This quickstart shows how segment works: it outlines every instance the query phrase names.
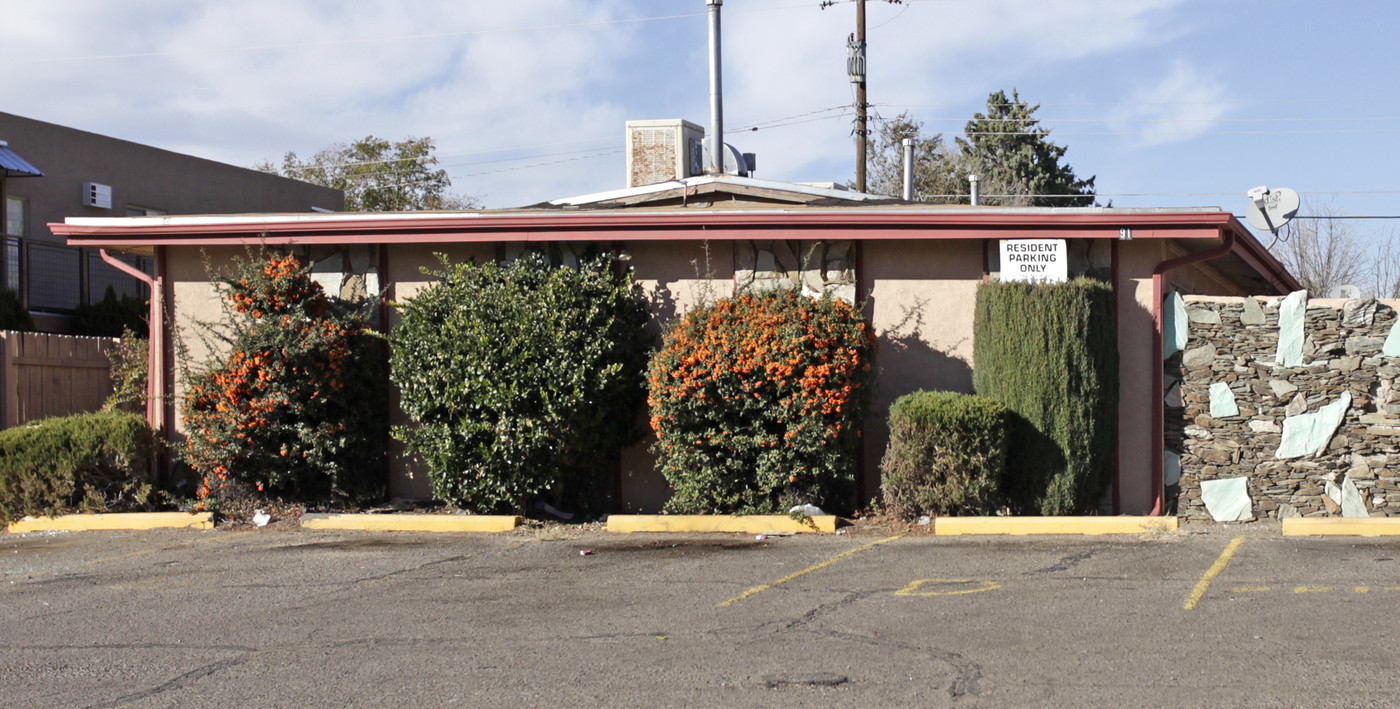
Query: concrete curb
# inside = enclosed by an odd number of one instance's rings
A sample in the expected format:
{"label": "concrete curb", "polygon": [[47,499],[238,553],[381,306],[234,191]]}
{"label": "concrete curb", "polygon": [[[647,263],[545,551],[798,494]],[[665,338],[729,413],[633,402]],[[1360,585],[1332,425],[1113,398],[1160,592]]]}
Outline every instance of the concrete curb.
{"label": "concrete curb", "polygon": [[303,514],[299,525],[304,528],[326,530],[474,533],[507,532],[515,529],[521,519],[517,516],[499,515],[383,514]]}
{"label": "concrete curb", "polygon": [[1295,517],[1282,519],[1281,524],[1283,536],[1328,536],[1332,535],[1359,536],[1400,536],[1400,518],[1393,517],[1381,518],[1317,518]]}
{"label": "concrete curb", "polygon": [[835,533],[837,516],[831,515],[810,516],[800,521],[784,515],[608,515],[606,528],[608,532],[628,533],[645,532],[720,532],[753,534],[822,533]]}
{"label": "concrete curb", "polygon": [[1179,527],[1178,517],[1158,516],[1088,516],[1078,517],[1068,516],[1064,517],[939,517],[934,520],[934,533],[938,536],[981,535],[1081,535],[1138,534],[1151,531],[1176,531]]}
{"label": "concrete curb", "polygon": [[123,513],[79,514],[21,520],[8,524],[8,533],[21,533],[51,531],[69,531],[146,530],[162,528],[177,528],[210,529],[214,527],[212,513],[159,512],[155,513]]}

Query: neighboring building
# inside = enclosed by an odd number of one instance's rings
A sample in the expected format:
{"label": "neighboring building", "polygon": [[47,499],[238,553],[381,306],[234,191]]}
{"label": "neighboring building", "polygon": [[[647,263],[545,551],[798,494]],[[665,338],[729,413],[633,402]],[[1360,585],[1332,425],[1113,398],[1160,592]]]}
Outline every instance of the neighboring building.
{"label": "neighboring building", "polygon": [[[1139,514],[1161,511],[1162,497],[1161,299],[1168,290],[1211,295],[1283,294],[1300,286],[1231,213],[1217,209],[1005,208],[924,205],[840,190],[724,175],[691,177],[679,174],[665,182],[547,203],[523,209],[444,213],[77,219],[51,227],[75,246],[120,248],[155,258],[165,278],[160,299],[179,327],[219,314],[216,286],[205,276],[204,253],[218,264],[258,242],[292,249],[317,262],[318,279],[334,292],[377,292],[383,282],[388,301],[403,301],[431,282],[420,268],[436,265],[435,252],[455,260],[508,258],[528,249],[544,249],[562,264],[592,243],[625,254],[652,306],[655,331],[685,312],[702,295],[785,285],[859,300],[879,339],[878,398],[865,427],[861,491],[866,500],[878,489],[878,465],[887,440],[887,406],[898,396],[920,389],[972,391],[974,302],[977,286],[1001,273],[999,242],[1016,239],[1065,239],[1068,276],[1087,275],[1107,281],[1116,289],[1121,379],[1118,472],[1112,503],[1114,511]],[[619,472],[620,511],[656,512],[669,494],[644,443],[625,452]],[[413,497],[429,495],[427,477],[409,458],[397,454],[390,464],[390,495]],[[161,421],[175,421],[171,435],[180,436],[174,403],[184,394],[164,347]],[[391,402],[387,417],[400,424],[404,416]]]}
{"label": "neighboring building", "polygon": [[[66,315],[82,304],[100,300],[109,285],[118,292],[145,297],[144,284],[105,263],[93,249],[70,247],[44,226],[70,217],[149,216],[166,214],[337,211],[343,209],[343,192],[273,175],[0,112],[0,141],[41,175],[23,176],[23,170],[0,170],[0,224],[4,225],[3,246],[0,250],[0,285],[17,293],[42,329],[64,331]],[[121,255],[122,260],[152,273],[152,258]]]}

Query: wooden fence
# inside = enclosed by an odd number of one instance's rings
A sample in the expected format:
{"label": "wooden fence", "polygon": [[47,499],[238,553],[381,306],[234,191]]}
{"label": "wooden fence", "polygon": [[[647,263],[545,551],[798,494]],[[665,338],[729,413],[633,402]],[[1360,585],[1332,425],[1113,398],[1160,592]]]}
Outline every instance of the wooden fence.
{"label": "wooden fence", "polygon": [[110,362],[105,353],[118,345],[118,338],[85,337],[29,332],[0,331],[0,393],[0,428],[7,428],[41,418],[99,410],[111,392]]}

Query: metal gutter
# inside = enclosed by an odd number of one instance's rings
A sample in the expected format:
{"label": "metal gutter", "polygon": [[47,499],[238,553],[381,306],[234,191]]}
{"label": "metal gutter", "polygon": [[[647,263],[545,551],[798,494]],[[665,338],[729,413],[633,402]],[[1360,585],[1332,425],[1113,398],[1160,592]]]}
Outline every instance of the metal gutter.
{"label": "metal gutter", "polygon": [[164,425],[164,406],[165,380],[164,355],[166,338],[163,301],[162,279],[151,276],[108,254],[106,249],[99,249],[99,256],[111,266],[143,282],[149,287],[150,295],[148,314],[148,356],[146,417],[150,427],[160,435]]}

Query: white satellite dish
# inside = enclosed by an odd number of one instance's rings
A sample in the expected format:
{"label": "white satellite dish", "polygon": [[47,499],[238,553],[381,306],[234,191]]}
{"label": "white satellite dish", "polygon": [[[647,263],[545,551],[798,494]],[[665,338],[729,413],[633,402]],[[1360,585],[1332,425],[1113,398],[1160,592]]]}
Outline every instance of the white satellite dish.
{"label": "white satellite dish", "polygon": [[1246,209],[1246,215],[1248,223],[1257,229],[1275,233],[1296,215],[1300,205],[1300,200],[1296,191],[1286,188],[1269,188],[1261,185],[1248,191],[1249,203]]}
{"label": "white satellite dish", "polygon": [[1333,287],[1329,292],[1328,298],[1353,299],[1357,299],[1363,297],[1360,288],[1354,285],[1348,284],[1344,284]]}

